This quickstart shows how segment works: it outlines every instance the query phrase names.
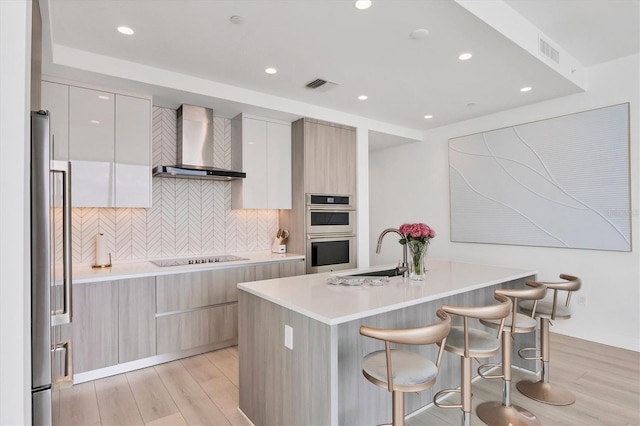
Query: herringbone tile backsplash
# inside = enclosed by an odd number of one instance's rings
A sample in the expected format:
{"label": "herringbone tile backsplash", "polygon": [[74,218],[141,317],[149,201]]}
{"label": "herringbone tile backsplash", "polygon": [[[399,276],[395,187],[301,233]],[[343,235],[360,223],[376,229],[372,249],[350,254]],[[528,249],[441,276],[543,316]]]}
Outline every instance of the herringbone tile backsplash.
{"label": "herringbone tile backsplash", "polygon": [[[98,232],[104,232],[113,261],[248,251],[269,250],[278,227],[278,210],[231,210],[231,182],[166,178],[153,178],[152,209],[106,208],[74,208],[72,212],[73,263],[91,264],[95,258],[95,237]],[[176,130],[176,110],[154,107],[152,126],[152,161],[154,166],[160,164],[175,164],[177,139]],[[231,123],[229,119],[214,117],[214,167],[231,168]]]}

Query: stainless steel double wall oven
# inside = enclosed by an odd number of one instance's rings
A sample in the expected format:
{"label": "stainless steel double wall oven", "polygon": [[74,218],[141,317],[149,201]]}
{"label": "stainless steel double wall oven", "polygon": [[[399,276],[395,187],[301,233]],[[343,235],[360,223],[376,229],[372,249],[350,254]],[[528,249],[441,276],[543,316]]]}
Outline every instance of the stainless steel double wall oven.
{"label": "stainless steel double wall oven", "polygon": [[356,212],[353,197],[348,195],[306,194],[306,251],[307,273],[327,272],[346,269],[356,268],[356,233],[355,216]]}

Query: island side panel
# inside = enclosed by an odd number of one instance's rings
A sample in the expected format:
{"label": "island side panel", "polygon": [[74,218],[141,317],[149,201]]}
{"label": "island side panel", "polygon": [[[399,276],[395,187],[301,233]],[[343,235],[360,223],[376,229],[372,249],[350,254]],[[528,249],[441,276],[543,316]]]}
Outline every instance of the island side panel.
{"label": "island side panel", "polygon": [[[239,289],[239,406],[243,413],[256,425],[331,425],[331,331],[329,326],[287,309]],[[284,325],[293,327],[293,351],[284,346]]]}
{"label": "island side panel", "polygon": [[[471,306],[496,303],[493,294],[496,287],[524,287],[524,278],[488,287],[433,301],[364,318],[339,325],[337,334],[338,356],[338,387],[339,425],[383,424],[391,421],[391,395],[387,390],[374,385],[364,378],[361,368],[362,358],[368,353],[378,350],[384,349],[384,343],[359,335],[359,326],[364,325],[382,328],[402,328],[417,327],[437,321],[436,312],[443,304]],[[431,403],[435,392],[445,388],[456,388],[460,386],[460,357],[444,352],[439,375],[435,386],[419,393],[405,393],[405,409],[407,415]],[[525,368],[533,370],[536,362],[519,360],[516,349],[525,346],[535,346],[533,333],[528,333],[529,339],[518,339],[514,346],[514,363],[520,364]],[[398,345],[400,347],[423,353],[435,362],[437,356],[438,346],[432,345],[427,347]],[[497,331],[483,327],[474,320],[472,326],[482,328],[493,333]],[[499,362],[501,357],[497,356],[480,362]],[[458,319],[454,319],[454,325],[460,325]],[[474,366],[474,376],[477,375]]]}

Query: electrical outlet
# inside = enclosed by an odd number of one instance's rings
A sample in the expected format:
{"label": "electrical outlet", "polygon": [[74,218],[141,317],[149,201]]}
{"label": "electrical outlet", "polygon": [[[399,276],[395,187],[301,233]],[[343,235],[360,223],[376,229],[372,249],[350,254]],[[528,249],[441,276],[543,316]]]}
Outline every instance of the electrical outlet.
{"label": "electrical outlet", "polygon": [[291,326],[285,324],[284,329],[284,346],[291,350],[293,349],[293,330]]}
{"label": "electrical outlet", "polygon": [[578,295],[578,299],[577,302],[578,306],[587,306],[587,296],[582,294],[583,295]]}

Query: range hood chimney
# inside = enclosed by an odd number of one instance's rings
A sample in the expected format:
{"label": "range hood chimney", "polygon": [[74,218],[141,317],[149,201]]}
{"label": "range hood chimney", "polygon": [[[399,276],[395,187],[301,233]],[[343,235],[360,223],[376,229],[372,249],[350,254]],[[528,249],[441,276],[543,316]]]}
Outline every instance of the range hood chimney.
{"label": "range hood chimney", "polygon": [[184,178],[194,178],[220,180],[229,180],[245,178],[247,173],[217,168],[213,167],[213,109],[189,105],[182,105],[177,111],[177,165],[160,165],[153,168],[153,176]]}

